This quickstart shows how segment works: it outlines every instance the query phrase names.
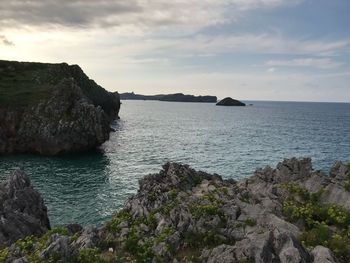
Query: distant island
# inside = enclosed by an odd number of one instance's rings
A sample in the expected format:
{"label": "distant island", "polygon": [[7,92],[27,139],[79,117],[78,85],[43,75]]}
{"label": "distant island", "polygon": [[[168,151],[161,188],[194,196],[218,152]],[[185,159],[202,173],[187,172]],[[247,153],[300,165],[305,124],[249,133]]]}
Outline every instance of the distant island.
{"label": "distant island", "polygon": [[179,102],[191,102],[212,103],[216,103],[217,101],[217,97],[215,96],[202,96],[186,95],[182,93],[169,94],[149,95],[144,95],[136,94],[133,92],[129,93],[121,93],[120,95],[120,99],[123,100],[156,100],[160,101]]}
{"label": "distant island", "polygon": [[246,104],[238,100],[232,99],[231,97],[227,97],[225,98],[216,104],[218,106],[246,106]]}

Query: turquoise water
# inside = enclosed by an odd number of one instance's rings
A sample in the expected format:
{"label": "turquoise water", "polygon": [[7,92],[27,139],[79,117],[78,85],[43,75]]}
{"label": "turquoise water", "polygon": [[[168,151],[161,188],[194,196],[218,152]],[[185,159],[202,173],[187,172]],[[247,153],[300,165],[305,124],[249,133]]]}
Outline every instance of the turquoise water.
{"label": "turquoise water", "polygon": [[175,161],[190,164],[192,167],[221,175],[226,178],[238,179],[252,174],[255,168],[267,165],[274,165],[283,158],[295,156],[309,156],[313,158],[315,168],[327,171],[335,160],[350,160],[350,104],[317,103],[263,102],[252,102],[255,106],[247,107],[217,107],[213,104],[180,103],[151,101],[123,101],[120,120],[115,125],[117,132],[111,134],[110,141],[106,142],[99,151],[84,154],[50,158],[33,156],[20,156],[0,157],[0,175],[3,177],[16,167],[22,167],[31,177],[34,185],[43,195],[49,211],[50,220],[53,225],[76,222],[83,224],[100,224],[111,216],[113,212],[121,208],[128,196],[137,191],[139,178],[151,172],[157,172],[166,161]]}

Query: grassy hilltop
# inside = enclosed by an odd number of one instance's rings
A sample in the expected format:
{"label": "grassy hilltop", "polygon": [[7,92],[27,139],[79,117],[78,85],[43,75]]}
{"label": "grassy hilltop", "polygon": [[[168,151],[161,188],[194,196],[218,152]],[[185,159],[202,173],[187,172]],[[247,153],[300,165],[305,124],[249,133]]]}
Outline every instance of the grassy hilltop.
{"label": "grassy hilltop", "polygon": [[100,86],[96,84],[93,80],[89,79],[78,65],[69,65],[65,63],[55,64],[41,63],[8,61],[0,60],[0,107],[12,108],[32,106],[49,96],[57,84],[59,84],[64,78],[73,78],[78,86],[82,89],[83,93],[93,102],[95,106],[100,105],[107,114],[111,114],[115,109],[115,105],[117,101],[117,96],[108,92]]}

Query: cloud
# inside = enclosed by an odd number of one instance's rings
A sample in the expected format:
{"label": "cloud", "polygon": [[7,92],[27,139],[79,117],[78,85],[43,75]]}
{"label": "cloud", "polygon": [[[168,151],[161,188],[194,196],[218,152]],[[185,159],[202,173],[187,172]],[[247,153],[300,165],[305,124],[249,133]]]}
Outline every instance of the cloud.
{"label": "cloud", "polygon": [[272,67],[270,68],[268,68],[267,72],[272,73],[276,71],[276,68]]}
{"label": "cloud", "polygon": [[0,28],[34,27],[53,27],[57,26],[79,28],[96,27],[100,28],[117,27],[131,27],[140,28],[176,26],[181,26],[185,28],[201,28],[209,25],[213,25],[230,21],[241,11],[262,8],[273,8],[284,5],[299,3],[301,0],[175,0],[171,1],[163,0],[103,0],[99,1],[91,0],[30,0],[26,1],[20,0],[9,0],[5,2],[7,3],[0,6]]}
{"label": "cloud", "polygon": [[6,46],[14,46],[14,43],[7,39],[4,35],[0,35],[0,43],[1,43]]}
{"label": "cloud", "polygon": [[269,66],[276,66],[297,67],[312,67],[320,69],[330,69],[337,68],[343,65],[343,63],[337,62],[334,61],[328,58],[300,58],[302,59],[282,60],[272,60],[265,63]]}
{"label": "cloud", "polygon": [[[170,54],[186,56],[193,55],[218,54],[229,53],[252,54],[272,54],[305,55],[322,56],[325,54],[336,54],[346,49],[350,46],[350,39],[329,41],[315,40],[307,40],[284,37],[272,34],[241,34],[239,35],[218,35],[214,36],[208,35],[197,35],[191,38],[187,37],[172,39],[155,39],[151,40],[153,46],[156,47],[156,51],[158,54],[165,50],[171,50]],[[318,60],[319,64],[326,65],[328,61]],[[327,65],[330,65],[329,60]]]}

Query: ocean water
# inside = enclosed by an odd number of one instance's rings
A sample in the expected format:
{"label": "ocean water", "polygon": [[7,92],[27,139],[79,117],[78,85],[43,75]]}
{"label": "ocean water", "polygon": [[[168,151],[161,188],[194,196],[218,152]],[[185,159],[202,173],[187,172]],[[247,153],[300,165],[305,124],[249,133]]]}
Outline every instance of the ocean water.
{"label": "ocean water", "polygon": [[315,169],[328,171],[335,160],[350,160],[350,104],[322,103],[266,102],[247,102],[255,105],[246,107],[217,107],[213,104],[184,103],[149,101],[123,101],[121,112],[121,120],[114,124],[117,131],[111,134],[110,140],[103,145],[100,150],[79,155],[72,155],[60,157],[43,157],[23,155],[0,157],[0,177],[4,178],[11,171],[17,167],[24,169],[30,176],[34,185],[42,194],[48,207],[51,224],[56,225],[69,223],[94,224],[101,224],[120,208],[128,197],[137,191],[139,178],[149,173],[158,172],[166,161],[174,161],[189,164],[194,168],[221,175],[225,178],[239,179],[251,175],[257,167],[273,166],[285,158],[294,157],[312,157]]}

